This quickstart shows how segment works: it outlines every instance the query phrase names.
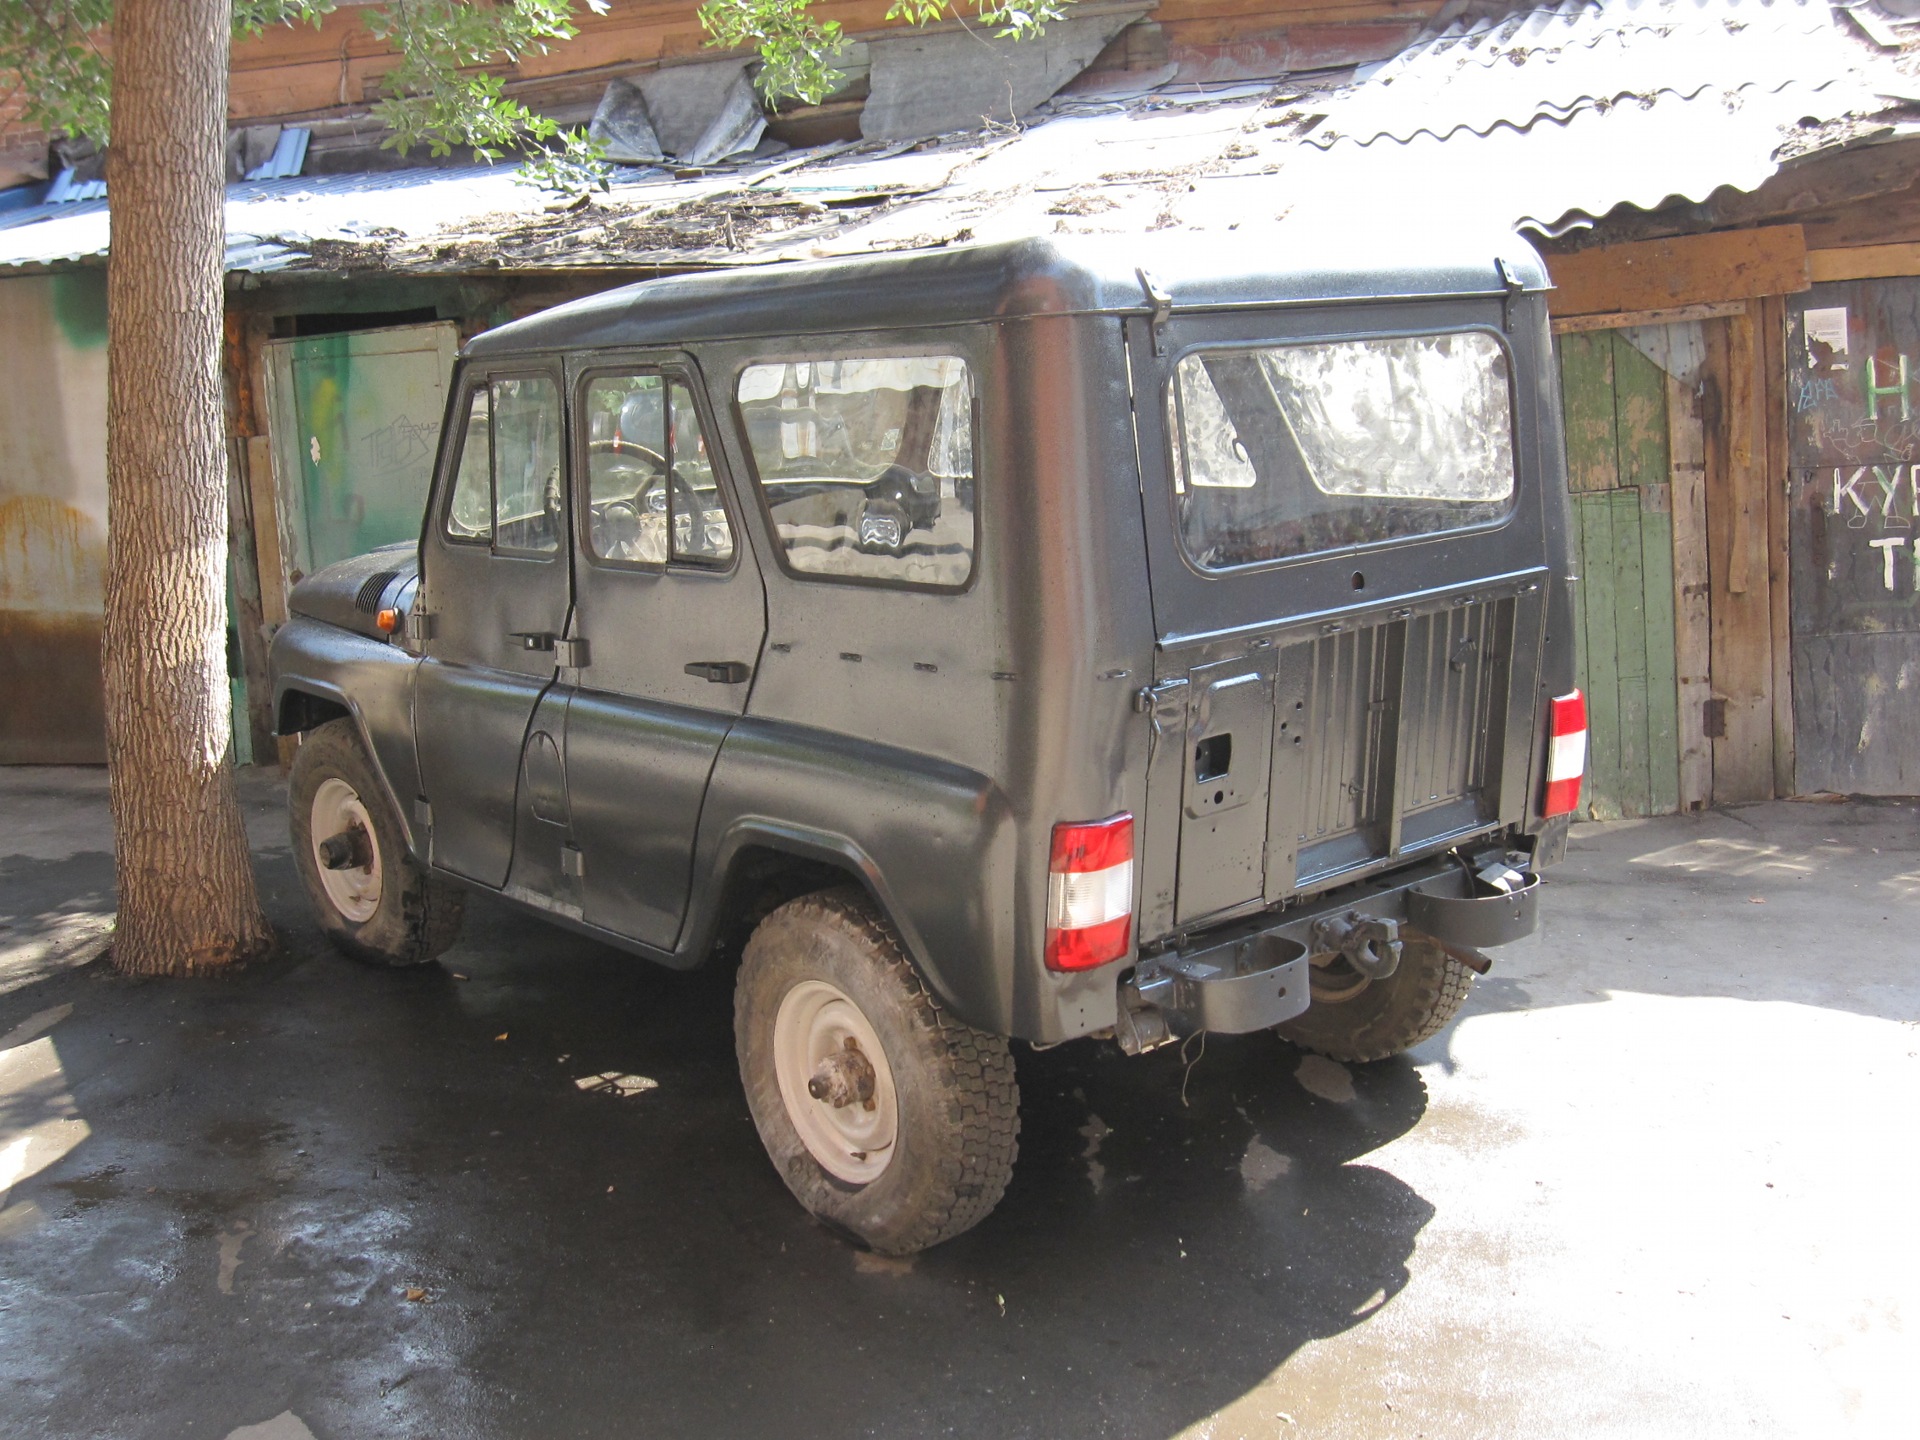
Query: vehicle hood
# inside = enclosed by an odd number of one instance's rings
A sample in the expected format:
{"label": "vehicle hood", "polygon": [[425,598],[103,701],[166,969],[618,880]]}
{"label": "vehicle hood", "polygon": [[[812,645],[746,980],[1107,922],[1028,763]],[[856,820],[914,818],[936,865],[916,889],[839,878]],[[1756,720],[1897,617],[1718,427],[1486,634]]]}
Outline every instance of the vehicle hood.
{"label": "vehicle hood", "polygon": [[411,542],[401,542],[335,563],[301,580],[290,593],[289,608],[293,613],[379,639],[391,638],[376,625],[376,616],[385,607],[405,611],[410,608],[418,573],[417,547]]}

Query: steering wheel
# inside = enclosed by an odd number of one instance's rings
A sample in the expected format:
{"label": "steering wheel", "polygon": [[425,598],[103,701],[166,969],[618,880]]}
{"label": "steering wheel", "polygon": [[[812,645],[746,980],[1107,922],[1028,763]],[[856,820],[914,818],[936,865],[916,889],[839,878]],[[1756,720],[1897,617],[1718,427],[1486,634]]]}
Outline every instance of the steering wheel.
{"label": "steering wheel", "polygon": [[642,521],[640,511],[632,501],[619,500],[606,503],[593,519],[593,547],[603,558],[626,561],[641,560]]}
{"label": "steering wheel", "polygon": [[[690,483],[674,467],[663,467],[662,471],[645,482],[635,496],[636,506],[647,506],[650,495],[664,484],[670,486],[678,507],[686,513],[689,523],[689,533],[686,548],[687,553],[704,558],[714,558],[718,552],[707,532],[705,516],[707,509]],[[669,554],[673,550],[670,537]]]}
{"label": "steering wheel", "polygon": [[658,471],[665,471],[670,467],[666,457],[649,447],[634,442],[615,439],[590,440],[588,447],[588,455],[632,455],[649,463]]}

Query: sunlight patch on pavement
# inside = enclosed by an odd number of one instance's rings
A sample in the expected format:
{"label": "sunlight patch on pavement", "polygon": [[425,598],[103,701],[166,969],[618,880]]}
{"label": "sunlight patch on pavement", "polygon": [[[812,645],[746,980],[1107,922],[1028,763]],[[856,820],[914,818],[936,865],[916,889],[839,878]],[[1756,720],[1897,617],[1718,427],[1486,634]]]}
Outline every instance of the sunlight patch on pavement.
{"label": "sunlight patch on pavement", "polygon": [[289,1410],[264,1422],[236,1428],[226,1436],[224,1440],[317,1440],[312,1431],[298,1416]]}
{"label": "sunlight patch on pavement", "polygon": [[[41,1216],[31,1201],[12,1204],[12,1189],[63,1159],[90,1135],[90,1128],[79,1114],[51,1036],[43,1035],[0,1051],[0,1240],[31,1230]],[[42,1021],[41,1030],[57,1024],[66,1015],[43,1012],[16,1029],[16,1033]]]}
{"label": "sunlight patch on pavement", "polygon": [[84,965],[97,959],[111,941],[114,914],[98,912],[65,912],[39,916],[10,918],[17,928],[22,919],[31,919],[34,933],[21,937],[0,930],[0,996],[39,982],[60,970]]}

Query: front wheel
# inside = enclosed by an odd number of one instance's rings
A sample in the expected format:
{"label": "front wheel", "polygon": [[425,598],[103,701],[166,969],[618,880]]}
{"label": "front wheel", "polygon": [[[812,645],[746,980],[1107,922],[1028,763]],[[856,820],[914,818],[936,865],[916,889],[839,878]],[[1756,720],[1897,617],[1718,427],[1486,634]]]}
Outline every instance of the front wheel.
{"label": "front wheel", "polygon": [[350,720],[340,718],[306,733],[294,758],[289,783],[291,837],[295,860],[325,933],[337,947],[356,958],[391,967],[428,963],[458,938],[463,916],[463,892],[429,872],[408,853],[400,827],[385,799],[383,788]]}
{"label": "front wheel", "polygon": [[1402,959],[1392,975],[1381,981],[1362,976],[1338,955],[1315,955],[1310,962],[1311,1005],[1301,1016],[1274,1028],[1281,1037],[1301,1047],[1350,1064],[1376,1061],[1400,1054],[1438,1033],[1455,1017],[1471,989],[1474,973],[1447,953],[1436,939],[1420,934],[1406,934]]}
{"label": "front wheel", "polygon": [[747,943],[736,988],[736,1045],[748,1106],[767,1151],[795,1198],[821,1220],[882,1255],[910,1255],[967,1230],[993,1210],[1008,1183],[1017,1150],[1018,1094],[1007,1042],[946,1017],[923,987],[892,928],[861,891],[845,888],[808,896],[781,906],[760,923]]}

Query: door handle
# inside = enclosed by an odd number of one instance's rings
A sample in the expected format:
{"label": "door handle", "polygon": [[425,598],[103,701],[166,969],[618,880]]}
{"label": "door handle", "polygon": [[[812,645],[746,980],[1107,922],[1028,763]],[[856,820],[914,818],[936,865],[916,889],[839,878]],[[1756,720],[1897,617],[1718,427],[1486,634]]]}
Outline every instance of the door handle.
{"label": "door handle", "polygon": [[520,642],[520,648],[532,652],[550,652],[555,649],[558,637],[554,632],[530,632],[509,632],[508,638]]}
{"label": "door handle", "polygon": [[684,666],[684,672],[689,675],[707,680],[711,683],[738,684],[748,681],[751,673],[750,667],[744,663],[727,661],[704,661],[690,663]]}

